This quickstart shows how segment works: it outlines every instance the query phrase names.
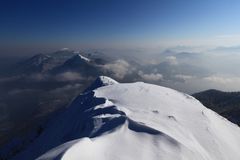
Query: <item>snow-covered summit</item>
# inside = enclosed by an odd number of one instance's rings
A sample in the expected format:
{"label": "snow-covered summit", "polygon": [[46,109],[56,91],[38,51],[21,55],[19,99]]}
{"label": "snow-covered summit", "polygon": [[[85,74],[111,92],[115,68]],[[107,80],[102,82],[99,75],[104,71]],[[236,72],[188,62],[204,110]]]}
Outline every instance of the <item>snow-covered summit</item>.
{"label": "snow-covered summit", "polygon": [[105,76],[100,76],[96,79],[95,83],[102,83],[103,86],[117,84],[119,83],[115,80],[109,77]]}
{"label": "snow-covered summit", "polygon": [[26,150],[14,158],[19,160],[24,159],[33,159],[39,156],[38,160],[97,160],[101,159],[108,160],[117,159],[130,160],[134,159],[143,160],[175,160],[179,159],[190,160],[240,160],[240,128],[225,119],[202,105],[199,101],[190,96],[168,88],[153,85],[140,82],[136,83],[118,83],[107,77],[99,77],[100,82],[111,82],[112,85],[107,85],[84,93],[77,97],[66,111],[53,119],[49,124],[41,136]]}
{"label": "snow-covered summit", "polygon": [[89,87],[84,91],[91,91],[100,87],[106,86],[109,85],[117,84],[119,83],[115,80],[109,77],[105,76],[100,76],[89,86],[91,87]]}

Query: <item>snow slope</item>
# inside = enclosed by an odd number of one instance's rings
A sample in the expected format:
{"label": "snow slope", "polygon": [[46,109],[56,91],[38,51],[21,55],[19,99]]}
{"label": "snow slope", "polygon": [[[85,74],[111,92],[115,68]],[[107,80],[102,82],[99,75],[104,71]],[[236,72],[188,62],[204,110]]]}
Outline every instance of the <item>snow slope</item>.
{"label": "snow slope", "polygon": [[115,160],[119,159],[124,160],[134,160],[132,159],[142,160],[240,160],[240,128],[225,119],[202,105],[199,101],[190,96],[171,89],[141,82],[121,84],[107,77],[101,77],[95,83],[102,79],[105,79],[105,86],[98,88],[93,91],[89,90],[77,97],[65,112],[52,120],[47,127],[42,135],[27,149],[14,158],[19,160],[24,159],[34,159],[42,154],[37,160]]}

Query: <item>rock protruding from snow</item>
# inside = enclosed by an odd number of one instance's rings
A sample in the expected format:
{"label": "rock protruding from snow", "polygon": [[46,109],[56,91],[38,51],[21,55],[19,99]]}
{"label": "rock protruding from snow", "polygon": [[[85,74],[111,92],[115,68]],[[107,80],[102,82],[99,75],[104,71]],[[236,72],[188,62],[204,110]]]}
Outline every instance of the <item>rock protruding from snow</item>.
{"label": "rock protruding from snow", "polygon": [[89,86],[91,87],[89,87],[84,91],[87,92],[85,91],[90,91],[98,88],[100,87],[116,84],[117,84],[119,83],[115,80],[109,77],[105,76],[100,76]]}
{"label": "rock protruding from snow", "polygon": [[16,160],[34,159],[40,156],[37,160],[111,160],[116,159],[131,160],[135,159],[140,160],[176,160],[180,159],[189,160],[240,160],[240,128],[205,107],[198,101],[192,97],[168,88],[153,85],[140,82],[136,83],[131,83],[119,84],[111,79],[106,77],[100,77],[97,81],[108,85],[82,94],[75,99],[65,112],[61,114],[50,122],[40,137],[27,149],[23,152],[15,157]]}

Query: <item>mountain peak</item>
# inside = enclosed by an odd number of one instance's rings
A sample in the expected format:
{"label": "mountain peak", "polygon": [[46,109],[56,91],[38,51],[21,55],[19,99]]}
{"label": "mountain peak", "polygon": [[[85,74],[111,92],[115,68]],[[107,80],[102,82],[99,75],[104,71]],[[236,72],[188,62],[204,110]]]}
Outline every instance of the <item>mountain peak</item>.
{"label": "mountain peak", "polygon": [[91,87],[89,87],[84,91],[90,91],[98,88],[100,87],[116,84],[117,84],[119,83],[115,80],[109,77],[105,76],[100,76],[89,86]]}
{"label": "mountain peak", "polygon": [[41,72],[44,64],[48,61],[51,57],[45,54],[38,54],[34,56],[16,65],[16,67],[14,71],[16,73],[23,73],[25,74],[37,72]]}
{"label": "mountain peak", "polygon": [[77,55],[77,56],[86,61],[89,62],[91,60],[89,58],[85,57],[80,54]]}
{"label": "mountain peak", "polygon": [[87,58],[79,54],[77,54],[73,56],[64,63],[68,65],[70,64],[73,65],[77,65],[78,66],[80,64],[85,64],[91,61],[90,60],[90,59]]}

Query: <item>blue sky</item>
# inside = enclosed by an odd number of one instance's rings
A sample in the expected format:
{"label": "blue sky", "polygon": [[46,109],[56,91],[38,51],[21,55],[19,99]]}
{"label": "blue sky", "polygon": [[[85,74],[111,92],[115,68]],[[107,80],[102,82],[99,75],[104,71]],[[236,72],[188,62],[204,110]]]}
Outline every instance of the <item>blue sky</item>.
{"label": "blue sky", "polygon": [[40,48],[51,49],[66,47],[78,48],[85,47],[91,48],[106,47],[140,47],[171,46],[184,45],[188,46],[195,45],[211,45],[220,46],[229,45],[240,45],[240,22],[239,18],[240,12],[240,1],[236,0],[33,0],[21,0],[2,0],[0,3],[0,18],[1,22],[0,29],[0,51],[1,55],[5,51],[13,51],[19,49],[29,51]]}

